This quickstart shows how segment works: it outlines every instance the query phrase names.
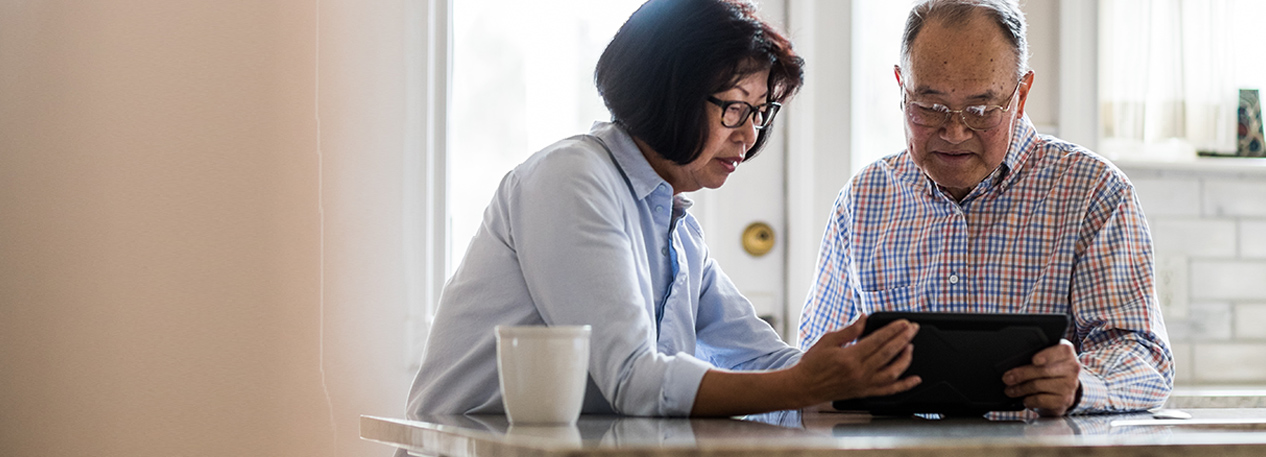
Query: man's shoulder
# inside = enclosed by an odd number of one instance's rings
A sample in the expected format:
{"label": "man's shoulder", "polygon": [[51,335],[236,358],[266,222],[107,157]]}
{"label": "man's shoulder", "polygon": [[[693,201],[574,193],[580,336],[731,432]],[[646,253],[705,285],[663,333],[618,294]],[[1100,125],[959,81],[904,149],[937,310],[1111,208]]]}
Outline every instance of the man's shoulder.
{"label": "man's shoulder", "polygon": [[1113,187],[1130,186],[1128,177],[1108,159],[1083,146],[1048,135],[1039,135],[1035,151],[1030,157],[1029,172],[1035,176],[1047,176],[1065,181],[1073,181],[1090,183],[1107,184]]}
{"label": "man's shoulder", "polygon": [[855,191],[890,190],[893,184],[897,184],[918,182],[917,178],[921,177],[922,173],[905,150],[882,157],[861,168],[849,181],[849,187]]}

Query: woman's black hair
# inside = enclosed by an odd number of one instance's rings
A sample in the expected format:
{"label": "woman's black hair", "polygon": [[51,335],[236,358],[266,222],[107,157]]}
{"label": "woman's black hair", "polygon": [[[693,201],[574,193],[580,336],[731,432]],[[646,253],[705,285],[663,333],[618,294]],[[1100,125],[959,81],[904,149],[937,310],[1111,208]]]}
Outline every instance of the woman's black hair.
{"label": "woman's black hair", "polygon": [[[795,55],[789,40],[756,16],[754,5],[740,0],[649,0],[630,16],[601,55],[595,70],[596,85],[614,121],[664,157],[678,164],[688,164],[700,154],[709,128],[706,112],[707,96],[735,87],[745,76],[769,69],[767,102],[784,102],[798,90],[803,80],[803,59]],[[752,159],[763,147],[772,128],[758,130],[758,137],[743,159]]]}

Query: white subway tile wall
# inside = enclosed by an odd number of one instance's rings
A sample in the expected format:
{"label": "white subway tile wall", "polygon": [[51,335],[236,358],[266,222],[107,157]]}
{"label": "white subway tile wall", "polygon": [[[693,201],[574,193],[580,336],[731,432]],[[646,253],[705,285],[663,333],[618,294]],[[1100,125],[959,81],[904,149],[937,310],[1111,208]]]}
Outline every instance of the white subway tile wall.
{"label": "white subway tile wall", "polygon": [[1171,342],[1171,349],[1173,356],[1175,368],[1175,383],[1190,383],[1194,378],[1194,362],[1192,356],[1192,346],[1190,343],[1178,342]]}
{"label": "white subway tile wall", "polygon": [[1193,383],[1260,383],[1266,379],[1266,343],[1209,343],[1207,344],[1194,344]]}
{"label": "white subway tile wall", "polygon": [[1266,183],[1260,179],[1254,180],[1230,179],[1208,179],[1203,182],[1204,190],[1203,208],[1202,215],[1207,216],[1254,216],[1261,217],[1266,216],[1266,193]]}
{"label": "white subway tile wall", "polygon": [[1256,220],[1246,220],[1240,220],[1239,239],[1239,243],[1241,254],[1244,258],[1257,258],[1266,259],[1266,219]]}
{"label": "white subway tile wall", "polygon": [[1266,343],[1266,303],[1246,303],[1236,305],[1234,311],[1236,318],[1234,324],[1235,332],[1233,337],[1237,340],[1261,340]]}
{"label": "white subway tile wall", "polygon": [[1202,215],[1201,206],[1200,180],[1193,178],[1179,178],[1165,179],[1161,177],[1137,178],[1127,171],[1143,205],[1145,214],[1150,219],[1156,216],[1198,216]]}
{"label": "white subway tile wall", "polygon": [[1234,258],[1237,250],[1236,221],[1232,219],[1184,219],[1155,216],[1155,222],[1149,222],[1156,254],[1173,254],[1214,258]]}
{"label": "white subway tile wall", "polygon": [[1191,263],[1191,293],[1193,299],[1229,299],[1266,300],[1266,260],[1209,260],[1193,259]]}
{"label": "white subway tile wall", "polygon": [[1161,304],[1175,358],[1176,382],[1182,385],[1220,384],[1266,384],[1266,174],[1261,171],[1197,170],[1123,166],[1124,170],[1134,184],[1153,236],[1158,300]]}

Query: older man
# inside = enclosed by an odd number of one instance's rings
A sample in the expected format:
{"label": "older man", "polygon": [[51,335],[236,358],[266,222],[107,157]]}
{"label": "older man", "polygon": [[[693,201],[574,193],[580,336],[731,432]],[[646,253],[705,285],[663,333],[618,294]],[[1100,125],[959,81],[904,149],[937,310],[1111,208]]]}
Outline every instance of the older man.
{"label": "older man", "polygon": [[1173,369],[1167,336],[1154,293],[1151,238],[1133,187],[1122,172],[1087,149],[1037,133],[1023,111],[1034,77],[1028,68],[1025,18],[1013,0],[926,0],[910,11],[895,76],[901,93],[908,149],[884,158],[861,170],[839,194],[820,249],[817,283],[804,308],[800,326],[801,345],[808,347],[823,334],[875,311],[896,310],[1003,313],[1045,312],[1069,314],[1073,323],[1064,342],[1039,352],[1029,364],[1003,374],[1007,393],[1041,415],[1139,410],[1161,406],[1172,388]]}

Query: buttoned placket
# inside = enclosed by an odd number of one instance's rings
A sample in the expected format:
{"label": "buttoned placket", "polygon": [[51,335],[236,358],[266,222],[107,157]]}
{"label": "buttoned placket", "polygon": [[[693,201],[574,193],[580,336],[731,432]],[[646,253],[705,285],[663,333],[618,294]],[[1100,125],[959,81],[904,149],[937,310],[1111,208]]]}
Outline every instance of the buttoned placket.
{"label": "buttoned placket", "polygon": [[940,279],[946,286],[942,289],[946,296],[941,298],[942,303],[955,307],[964,305],[963,298],[968,290],[966,260],[969,244],[969,228],[967,223],[966,210],[964,206],[952,201],[948,204],[950,222],[944,245],[946,256],[943,269],[940,273]]}
{"label": "buttoned placket", "polygon": [[[663,295],[656,304],[655,310],[656,334],[658,338],[668,299],[672,296],[675,284],[680,273],[678,262],[678,254],[674,241],[675,230],[680,218],[675,218],[672,212],[672,198],[671,193],[667,199],[670,203],[656,202],[653,211],[653,216],[657,221],[666,220],[667,231],[664,245],[661,249],[661,255],[667,257],[670,269],[670,276]],[[661,184],[655,189],[656,200],[662,200],[657,194],[670,192],[665,184]]]}

